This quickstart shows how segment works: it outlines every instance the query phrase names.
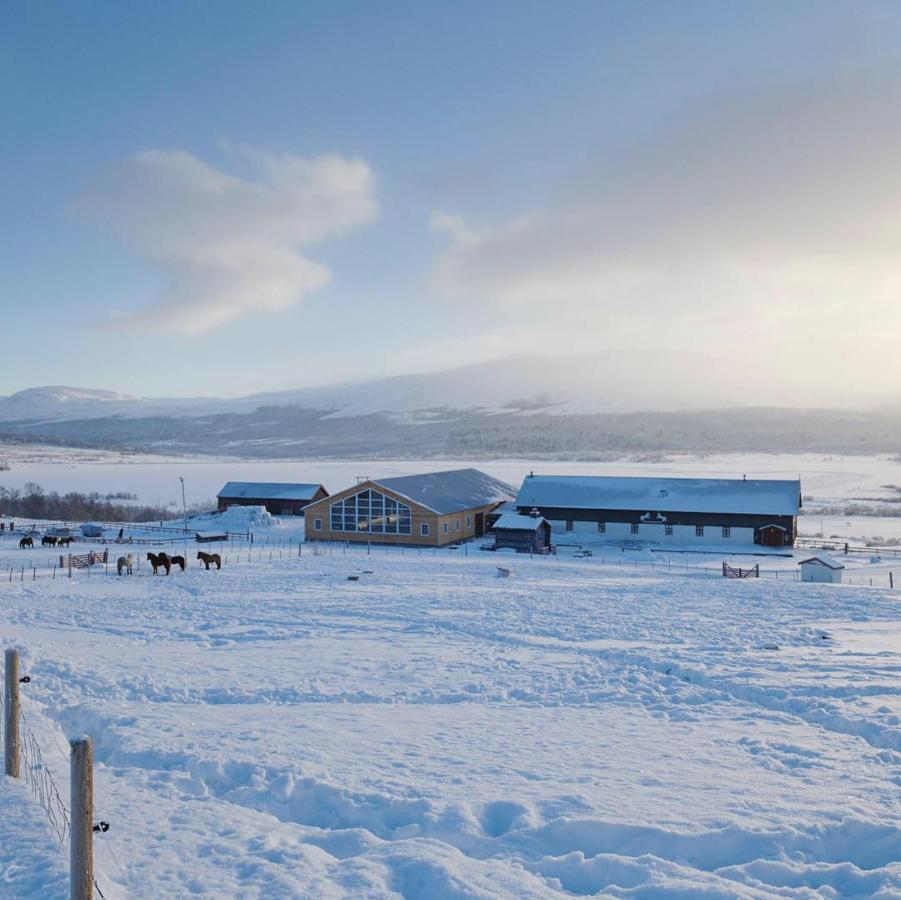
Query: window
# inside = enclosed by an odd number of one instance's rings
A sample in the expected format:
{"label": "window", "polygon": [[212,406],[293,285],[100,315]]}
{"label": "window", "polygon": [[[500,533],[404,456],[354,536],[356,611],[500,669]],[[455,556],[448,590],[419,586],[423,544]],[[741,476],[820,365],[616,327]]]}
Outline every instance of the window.
{"label": "window", "polygon": [[410,535],[412,531],[411,507],[375,490],[363,490],[342,500],[332,503],[330,507],[330,523],[332,531]]}
{"label": "window", "polygon": [[639,523],[632,523],[630,526],[630,533],[635,535],[639,534]]}
{"label": "window", "polygon": [[461,521],[457,518],[454,522],[454,528],[455,532],[460,530]]}
{"label": "window", "polygon": [[665,530],[665,536],[672,536],[673,534],[673,526],[666,523],[665,527],[664,532]]}
{"label": "window", "polygon": [[314,521],[314,531],[322,531],[322,519],[316,518]]}
{"label": "window", "polygon": [[573,520],[566,520],[565,525],[565,529],[568,533],[573,531]]}
{"label": "window", "polygon": [[599,534],[606,534],[606,522],[597,522],[597,530]]}
{"label": "window", "polygon": [[722,529],[722,538],[727,539],[731,538],[731,527],[725,525]]}
{"label": "window", "polygon": [[472,516],[467,514],[466,519],[466,528],[468,529],[472,527]]}
{"label": "window", "polygon": [[704,525],[695,525],[695,533],[696,537],[704,537]]}
{"label": "window", "polygon": [[428,537],[430,529],[429,527],[429,523],[423,521],[420,525],[420,532],[421,536]]}
{"label": "window", "polygon": [[448,534],[448,524],[449,523],[446,522],[442,523],[442,530],[443,534]]}

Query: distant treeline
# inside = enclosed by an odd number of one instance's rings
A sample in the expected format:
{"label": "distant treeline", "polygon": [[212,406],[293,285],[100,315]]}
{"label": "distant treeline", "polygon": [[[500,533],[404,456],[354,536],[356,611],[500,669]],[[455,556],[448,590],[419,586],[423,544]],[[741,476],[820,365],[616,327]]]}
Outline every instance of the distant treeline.
{"label": "distant treeline", "polygon": [[[112,501],[120,497],[131,498],[135,495],[103,495],[97,492],[88,493],[70,492],[63,494],[53,491],[47,492],[38,484],[28,482],[22,490],[0,486],[0,514],[9,517],[44,520],[78,521],[93,520],[112,522],[145,522],[178,519],[182,516],[170,507],[150,505],[129,504]],[[190,509],[189,514],[209,510],[211,506],[205,506],[201,509]]]}

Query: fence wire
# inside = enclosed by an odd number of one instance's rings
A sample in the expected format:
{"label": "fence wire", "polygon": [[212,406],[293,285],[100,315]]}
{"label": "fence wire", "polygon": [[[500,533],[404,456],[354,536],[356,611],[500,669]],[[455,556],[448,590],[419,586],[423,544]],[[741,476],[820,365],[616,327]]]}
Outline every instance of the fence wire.
{"label": "fence wire", "polygon": [[[71,824],[69,811],[50,770],[45,761],[39,744],[25,717],[24,711],[20,708],[19,716],[20,760],[20,770],[32,795],[44,811],[48,821],[63,850],[68,849],[71,841]],[[96,893],[102,900],[107,900],[95,877],[93,877],[93,886]],[[4,696],[0,692],[0,719],[5,720]]]}

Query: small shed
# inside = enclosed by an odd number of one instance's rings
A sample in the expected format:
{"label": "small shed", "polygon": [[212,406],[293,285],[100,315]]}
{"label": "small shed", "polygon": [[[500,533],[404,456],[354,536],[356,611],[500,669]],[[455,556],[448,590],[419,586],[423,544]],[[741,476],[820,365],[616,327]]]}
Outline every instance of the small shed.
{"label": "small shed", "polygon": [[229,540],[229,536],[227,531],[197,531],[195,534],[196,543],[202,543],[225,542]]}
{"label": "small shed", "polygon": [[508,513],[501,516],[495,523],[493,527],[495,538],[495,550],[512,549],[522,553],[544,554],[549,552],[551,544],[551,526],[546,518],[536,515],[524,515]]}
{"label": "small shed", "polygon": [[829,555],[822,553],[799,562],[802,582],[831,583],[841,583],[844,566]]}

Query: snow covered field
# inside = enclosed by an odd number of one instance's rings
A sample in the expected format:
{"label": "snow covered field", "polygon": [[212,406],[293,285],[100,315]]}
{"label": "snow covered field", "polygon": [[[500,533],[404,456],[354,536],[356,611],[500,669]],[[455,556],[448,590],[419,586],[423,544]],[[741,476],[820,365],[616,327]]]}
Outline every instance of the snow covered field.
{"label": "snow covered field", "polygon": [[[901,596],[878,588],[797,584],[790,580],[726,581],[709,571],[560,559],[505,558],[514,575],[496,578],[494,553],[315,554],[305,546],[304,555],[237,563],[210,574],[196,568],[165,578],[78,573],[77,578],[6,584],[0,601],[0,640],[21,646],[27,674],[25,712],[61,785],[66,783],[65,736],[87,731],[95,738],[97,815],[113,825],[96,843],[99,881],[107,897],[211,896],[424,898],[605,896],[899,896],[901,889]],[[0,890],[3,896],[54,896],[60,881],[37,812],[21,832],[5,815],[0,826],[0,864],[19,859]],[[21,815],[26,800],[4,784],[3,806]]]}

